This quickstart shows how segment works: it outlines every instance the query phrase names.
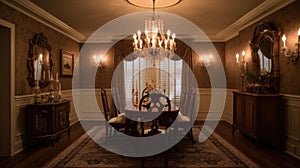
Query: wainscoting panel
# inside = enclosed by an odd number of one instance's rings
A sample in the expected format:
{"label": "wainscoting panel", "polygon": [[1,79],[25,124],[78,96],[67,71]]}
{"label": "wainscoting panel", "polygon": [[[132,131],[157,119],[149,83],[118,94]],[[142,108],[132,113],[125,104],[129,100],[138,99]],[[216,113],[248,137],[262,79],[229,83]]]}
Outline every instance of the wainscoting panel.
{"label": "wainscoting panel", "polygon": [[[90,121],[95,120],[103,120],[104,118],[103,114],[100,113],[103,112],[103,107],[101,97],[100,89],[83,89],[78,92],[80,92],[78,96],[78,105],[79,109],[80,110],[76,111],[78,116],[80,119],[81,120],[87,121],[90,120]],[[112,107],[111,90],[112,89],[104,89],[106,90],[109,106]],[[95,99],[96,96],[96,101]],[[96,103],[91,103],[94,102]]]}
{"label": "wainscoting panel", "polygon": [[[100,89],[84,89],[78,90],[72,92],[72,90],[62,91],[63,99],[67,99],[71,101],[70,124],[72,125],[78,122],[78,117],[82,120],[90,120],[103,119],[103,115],[98,113],[96,109],[100,108],[100,111],[103,111]],[[284,150],[288,153],[300,159],[300,96],[294,95],[283,95],[281,102],[282,106],[282,111],[284,115],[284,139],[283,137]],[[26,133],[25,128],[24,109],[26,105],[34,102],[34,95],[24,95],[22,96],[15,96],[15,111],[13,115],[13,133],[12,131],[13,139],[12,141],[13,145],[13,155],[23,150],[24,148],[25,137]],[[199,105],[197,120],[200,121],[204,121],[206,119],[208,112],[210,108],[211,97],[212,97],[210,88],[199,88],[200,100],[200,107]],[[221,120],[225,121],[232,124],[233,106],[233,95],[232,93],[233,89],[226,89],[226,99],[225,106],[223,111]],[[107,93],[109,105],[112,108],[111,89],[105,89]],[[212,115],[208,120],[216,120],[219,113],[211,111]],[[79,109],[75,111],[74,105],[73,98],[77,101]],[[92,107],[90,102],[94,101],[93,93],[96,97],[96,103]]]}
{"label": "wainscoting panel", "polygon": [[226,121],[228,123],[233,124],[233,91],[237,91],[232,89],[227,89],[227,95],[224,109],[222,117],[222,120]]}
{"label": "wainscoting panel", "polygon": [[34,102],[34,95],[25,95],[21,96],[15,96],[15,106],[14,117],[12,120],[13,124],[12,140],[13,146],[12,155],[14,155],[24,149],[25,135],[25,117],[24,112],[25,114],[25,108],[27,104],[35,103]]}
{"label": "wainscoting panel", "polygon": [[282,105],[282,109],[284,121],[283,128],[284,138],[283,136],[284,146],[284,150],[288,153],[300,159],[300,96],[292,95],[283,95],[281,103]]}
{"label": "wainscoting panel", "polygon": [[72,92],[72,90],[68,90],[66,91],[62,91],[62,99],[65,99],[70,100],[70,113],[69,115],[70,125],[76,124],[74,123],[78,122],[78,118],[76,113],[75,111],[73,99],[73,96],[77,96],[76,95],[76,91],[74,92],[73,93],[75,93],[75,95],[72,94]]}
{"label": "wainscoting panel", "polygon": [[[201,121],[208,120],[214,121],[218,119],[218,117],[220,114],[220,112],[214,111],[214,107],[210,107],[212,95],[211,88],[201,88],[197,91],[199,91],[200,97],[200,103],[198,112],[197,121]],[[229,123],[232,124],[232,116],[233,110],[232,106],[233,96],[232,91],[234,90],[228,89],[216,89],[216,91],[217,91],[215,96],[218,96],[219,93],[221,97],[224,90],[226,93],[226,98],[225,105],[223,111],[221,111],[222,115],[221,121],[222,120],[224,120]],[[211,117],[207,118],[208,112],[210,109],[211,108],[210,116]]]}

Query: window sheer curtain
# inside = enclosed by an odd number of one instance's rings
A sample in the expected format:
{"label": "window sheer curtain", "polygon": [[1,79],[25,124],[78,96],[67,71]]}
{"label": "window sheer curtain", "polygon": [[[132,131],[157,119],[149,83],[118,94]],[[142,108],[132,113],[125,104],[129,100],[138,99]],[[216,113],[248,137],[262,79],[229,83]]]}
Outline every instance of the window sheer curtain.
{"label": "window sheer curtain", "polygon": [[[177,47],[176,54],[181,57],[181,58],[184,62],[182,65],[182,71],[181,90],[181,105],[184,100],[182,99],[186,97],[187,97],[188,93],[192,91],[192,89],[196,87],[198,85],[195,85],[193,78],[192,68],[193,66],[193,59],[192,54],[193,56],[193,52],[192,48],[191,48],[181,41],[180,41],[178,42],[177,43]],[[183,111],[185,111],[184,109]]]}
{"label": "window sheer curtain", "polygon": [[121,62],[124,60],[128,61],[132,61],[136,59],[131,53],[132,53],[132,41],[130,40],[122,40],[120,41],[114,45],[114,67],[115,71],[114,75],[112,79],[112,83],[111,85],[113,102],[114,102],[117,109],[122,113],[123,113],[126,105],[125,88],[124,71],[124,64]]}

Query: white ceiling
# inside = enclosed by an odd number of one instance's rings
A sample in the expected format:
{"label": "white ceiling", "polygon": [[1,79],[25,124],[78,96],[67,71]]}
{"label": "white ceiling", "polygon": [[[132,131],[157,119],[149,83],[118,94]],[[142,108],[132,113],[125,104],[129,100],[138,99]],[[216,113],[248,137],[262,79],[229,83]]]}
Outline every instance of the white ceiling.
{"label": "white ceiling", "polygon": [[[151,11],[151,9],[147,9],[134,6],[128,3],[127,0],[30,0],[17,0],[13,1],[9,0],[3,0],[3,2],[53,28],[79,42],[85,41],[90,35],[100,27],[112,20],[128,14],[139,12]],[[156,10],[159,12],[165,12],[180,16],[192,22],[205,32],[206,35],[213,41],[226,41],[237,35],[239,31],[262,18],[276,11],[296,0],[182,0],[177,5],[166,8],[160,8]],[[144,23],[143,19],[135,21],[137,22]],[[169,21],[165,18],[164,18],[166,26]],[[181,33],[176,35],[180,37]],[[197,41],[202,39],[193,39]],[[159,1],[163,0],[155,0]]]}

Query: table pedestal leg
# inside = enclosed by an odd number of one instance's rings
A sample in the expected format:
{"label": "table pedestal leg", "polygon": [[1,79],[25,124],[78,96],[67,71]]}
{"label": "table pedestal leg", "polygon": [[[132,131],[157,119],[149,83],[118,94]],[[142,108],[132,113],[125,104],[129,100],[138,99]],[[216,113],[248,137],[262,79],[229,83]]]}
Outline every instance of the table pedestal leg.
{"label": "table pedestal leg", "polygon": [[153,120],[152,122],[151,129],[148,133],[147,135],[150,136],[155,135],[160,133],[161,131],[158,130],[158,127],[157,120]]}

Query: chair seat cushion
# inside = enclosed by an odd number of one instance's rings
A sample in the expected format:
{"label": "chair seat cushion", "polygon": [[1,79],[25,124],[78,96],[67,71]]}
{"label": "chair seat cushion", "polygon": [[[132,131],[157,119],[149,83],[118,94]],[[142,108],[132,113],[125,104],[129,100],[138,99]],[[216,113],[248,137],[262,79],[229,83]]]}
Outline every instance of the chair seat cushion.
{"label": "chair seat cushion", "polygon": [[190,118],[184,115],[180,112],[179,113],[177,117],[177,121],[180,122],[190,122]]}
{"label": "chair seat cushion", "polygon": [[118,117],[123,116],[125,116],[125,113],[122,113],[118,114]]}
{"label": "chair seat cushion", "polygon": [[110,124],[125,124],[126,120],[125,116],[123,115],[120,116],[111,118],[108,122]]}

